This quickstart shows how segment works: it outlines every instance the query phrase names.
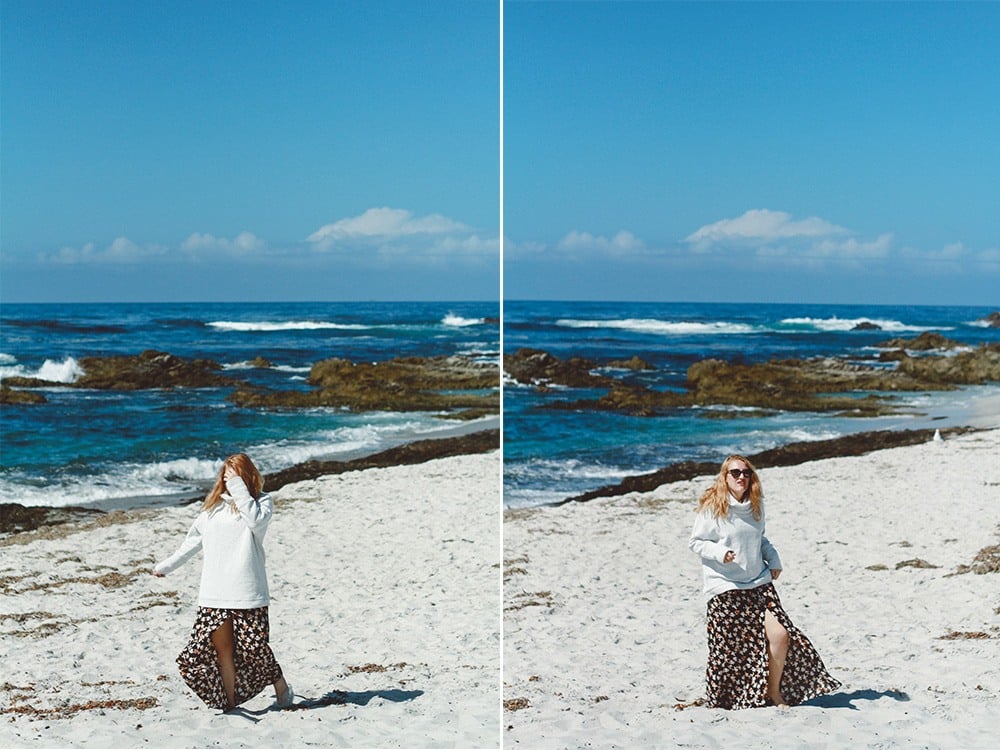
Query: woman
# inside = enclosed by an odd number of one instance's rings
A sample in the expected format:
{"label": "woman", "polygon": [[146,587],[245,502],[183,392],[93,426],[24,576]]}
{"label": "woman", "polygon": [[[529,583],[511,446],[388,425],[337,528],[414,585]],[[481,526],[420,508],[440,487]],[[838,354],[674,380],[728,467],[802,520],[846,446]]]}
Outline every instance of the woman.
{"label": "woman", "polygon": [[209,706],[228,710],[254,697],[268,684],[273,685],[278,707],[285,708],[292,704],[294,694],[268,644],[269,632],[268,611],[269,599],[263,539],[273,512],[273,500],[264,492],[262,475],[247,455],[237,454],[226,459],[214,486],[205,499],[201,511],[178,550],[171,556],[156,565],[152,574],[160,577],[174,570],[203,548],[204,554],[196,621],[188,643],[177,659],[181,676],[191,689]]}
{"label": "woman", "polygon": [[735,454],[724,461],[714,484],[701,496],[689,546],[701,558],[706,599],[709,654],[707,673],[707,705],[729,709],[772,705],[786,707],[835,690],[841,684],[829,675],[811,643],[792,623],[782,607],[774,583],[783,569],[777,552],[765,535],[762,485],[754,469],[747,459]]}

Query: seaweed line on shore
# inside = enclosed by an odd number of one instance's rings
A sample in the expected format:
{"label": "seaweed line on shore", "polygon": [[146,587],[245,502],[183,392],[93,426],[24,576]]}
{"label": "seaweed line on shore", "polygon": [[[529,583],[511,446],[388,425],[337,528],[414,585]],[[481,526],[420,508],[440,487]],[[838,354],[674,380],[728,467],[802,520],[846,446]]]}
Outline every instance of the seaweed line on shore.
{"label": "seaweed line on shore", "polygon": [[[758,469],[781,466],[791,466],[822,459],[862,455],[874,451],[923,443],[932,440],[936,433],[943,437],[959,435],[982,430],[972,427],[956,427],[947,429],[890,430],[868,431],[826,440],[796,442],[757,453],[747,457]],[[665,484],[689,480],[699,476],[712,475],[718,471],[719,462],[707,462],[683,461],[649,473],[627,477],[617,484],[608,485],[549,504],[556,507],[575,502],[583,502],[602,497],[613,497],[636,492],[650,492]]]}

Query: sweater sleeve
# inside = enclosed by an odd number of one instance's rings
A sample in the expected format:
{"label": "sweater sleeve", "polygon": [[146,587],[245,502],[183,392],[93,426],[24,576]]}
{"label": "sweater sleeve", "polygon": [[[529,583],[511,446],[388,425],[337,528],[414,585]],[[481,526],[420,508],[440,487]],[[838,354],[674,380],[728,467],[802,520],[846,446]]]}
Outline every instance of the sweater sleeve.
{"label": "sweater sleeve", "polygon": [[767,563],[769,569],[774,570],[782,570],[782,565],[776,549],[766,536],[762,536],[761,543],[761,551],[763,560]]}
{"label": "sweater sleeve", "polygon": [[202,518],[200,514],[190,528],[185,538],[175,553],[154,566],[154,572],[162,574],[166,574],[174,570],[184,563],[202,548],[202,536],[200,524]]}
{"label": "sweater sleeve", "polygon": [[719,541],[719,535],[718,524],[706,513],[700,511],[697,515],[689,542],[689,549],[704,559],[712,560],[719,563],[723,563],[727,549],[725,545]]}
{"label": "sweater sleeve", "polygon": [[265,530],[273,514],[273,502],[268,494],[264,493],[257,499],[252,497],[243,479],[237,475],[226,481],[227,491],[232,498],[241,516],[249,528],[256,533],[260,533]]}

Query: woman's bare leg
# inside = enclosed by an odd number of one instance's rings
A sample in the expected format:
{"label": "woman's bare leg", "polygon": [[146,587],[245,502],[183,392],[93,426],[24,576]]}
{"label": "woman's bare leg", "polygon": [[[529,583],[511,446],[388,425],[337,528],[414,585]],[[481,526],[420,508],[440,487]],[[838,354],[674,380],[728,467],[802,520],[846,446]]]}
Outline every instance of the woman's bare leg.
{"label": "woman's bare leg", "polygon": [[288,686],[286,681],[284,677],[280,676],[273,684],[274,689],[276,698],[280,698]]}
{"label": "woman's bare leg", "polygon": [[765,631],[768,644],[768,696],[776,706],[787,706],[786,702],[781,693],[780,686],[782,674],[789,646],[789,636],[787,631],[770,611],[765,610]]}
{"label": "woman's bare leg", "polygon": [[235,694],[235,679],[236,675],[234,658],[235,650],[232,618],[227,618],[212,634],[210,638],[216,651],[219,666],[227,701],[227,710],[236,706]]}

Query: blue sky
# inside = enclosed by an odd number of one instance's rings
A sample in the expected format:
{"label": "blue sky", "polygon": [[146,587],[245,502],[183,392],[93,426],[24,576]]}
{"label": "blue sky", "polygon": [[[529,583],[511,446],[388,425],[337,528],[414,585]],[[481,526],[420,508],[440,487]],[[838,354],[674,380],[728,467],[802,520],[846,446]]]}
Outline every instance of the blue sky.
{"label": "blue sky", "polygon": [[499,284],[499,6],[493,2],[325,2],[195,2],[3,0],[2,11],[2,206],[0,210],[0,292],[4,301],[163,301],[180,300],[497,299]]}
{"label": "blue sky", "polygon": [[637,3],[506,3],[504,15],[504,296],[509,299],[572,299],[997,305],[1000,301],[1000,33],[1000,3]]}

